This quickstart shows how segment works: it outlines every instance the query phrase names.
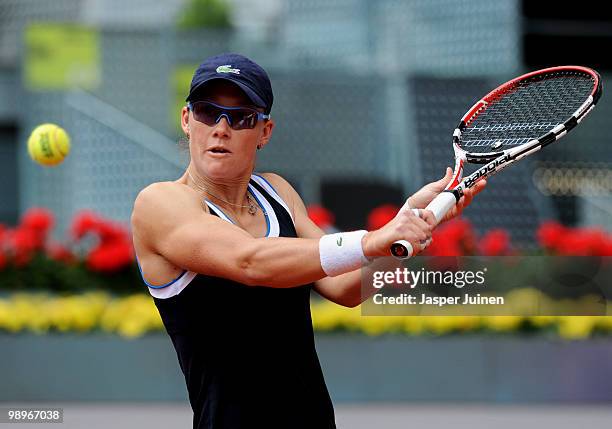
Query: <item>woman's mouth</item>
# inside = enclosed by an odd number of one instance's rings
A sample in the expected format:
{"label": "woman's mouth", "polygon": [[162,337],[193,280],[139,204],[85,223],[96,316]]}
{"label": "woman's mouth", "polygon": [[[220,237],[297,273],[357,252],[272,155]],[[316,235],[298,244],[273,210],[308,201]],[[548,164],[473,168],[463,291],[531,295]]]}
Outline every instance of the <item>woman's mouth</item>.
{"label": "woman's mouth", "polygon": [[219,155],[230,154],[231,152],[225,148],[221,147],[214,147],[209,149],[206,151],[212,154]]}

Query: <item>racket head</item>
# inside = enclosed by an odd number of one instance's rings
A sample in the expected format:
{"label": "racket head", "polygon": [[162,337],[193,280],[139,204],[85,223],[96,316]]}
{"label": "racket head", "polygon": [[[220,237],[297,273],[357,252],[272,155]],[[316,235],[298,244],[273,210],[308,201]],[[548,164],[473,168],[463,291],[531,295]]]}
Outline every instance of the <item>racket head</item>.
{"label": "racket head", "polygon": [[457,153],[468,162],[481,164],[490,162],[505,152],[517,147],[530,144],[535,140],[542,146],[552,143],[570,130],[586,116],[599,99],[602,92],[601,78],[595,70],[580,66],[558,66],[531,72],[506,82],[490,92],[471,107],[461,120],[453,135],[453,142]]}
{"label": "racket head", "polygon": [[[601,78],[597,72],[589,68],[580,66],[560,66],[540,70],[525,74],[509,81],[490,92],[470,108],[453,133],[453,146],[455,154],[455,166],[453,176],[446,188],[425,208],[433,212],[438,222],[459,199],[466,188],[471,188],[478,181],[496,173],[514,161],[518,160],[561,138],[578,124],[593,108],[601,96],[602,90]],[[410,257],[411,251],[398,240],[391,248],[391,253],[401,259]],[[465,163],[488,164],[463,179]]]}

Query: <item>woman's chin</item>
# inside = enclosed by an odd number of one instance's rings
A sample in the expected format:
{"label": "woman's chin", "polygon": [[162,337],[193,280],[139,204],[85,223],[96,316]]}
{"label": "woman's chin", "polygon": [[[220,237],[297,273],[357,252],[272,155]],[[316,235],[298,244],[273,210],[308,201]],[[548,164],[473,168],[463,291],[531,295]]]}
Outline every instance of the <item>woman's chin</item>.
{"label": "woman's chin", "polygon": [[213,154],[211,155],[203,154],[196,162],[197,169],[200,175],[212,180],[234,179],[242,177],[244,173],[249,175],[253,168],[253,165],[245,166],[239,166],[236,157],[231,154],[225,154],[221,155]]}
{"label": "woman's chin", "polygon": [[199,170],[203,172],[205,177],[213,181],[227,179],[235,175],[231,168],[230,164],[220,162],[208,162],[205,167]]}

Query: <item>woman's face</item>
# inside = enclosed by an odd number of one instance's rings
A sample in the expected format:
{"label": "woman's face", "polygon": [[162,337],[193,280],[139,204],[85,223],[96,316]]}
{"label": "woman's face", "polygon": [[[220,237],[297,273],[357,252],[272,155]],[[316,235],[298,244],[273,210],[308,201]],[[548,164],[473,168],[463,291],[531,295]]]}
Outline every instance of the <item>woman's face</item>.
{"label": "woman's face", "polygon": [[[182,121],[183,129],[189,137],[191,159],[200,175],[216,180],[248,178],[254,169],[257,147],[266,145],[272,133],[273,124],[271,120],[265,121],[259,120],[253,129],[247,129],[235,130],[231,128],[226,117],[222,116],[216,124],[208,125],[195,119],[193,113],[185,107],[182,112]],[[209,83],[196,101],[207,101],[226,107],[249,107],[254,108],[251,101],[239,87],[227,81],[219,80]]]}

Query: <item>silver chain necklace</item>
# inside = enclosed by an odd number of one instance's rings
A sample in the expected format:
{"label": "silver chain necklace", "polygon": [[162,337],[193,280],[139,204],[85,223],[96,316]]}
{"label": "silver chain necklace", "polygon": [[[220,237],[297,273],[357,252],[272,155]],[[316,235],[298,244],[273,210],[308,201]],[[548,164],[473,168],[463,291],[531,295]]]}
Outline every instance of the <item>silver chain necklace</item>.
{"label": "silver chain necklace", "polygon": [[199,185],[195,180],[187,168],[187,173],[190,178],[196,187],[201,190],[205,192],[206,194],[211,196],[220,201],[233,206],[243,208],[248,208],[248,213],[253,216],[257,213],[258,205],[253,202],[250,196],[247,191],[246,197],[248,205],[235,204],[218,197],[205,188]]}

